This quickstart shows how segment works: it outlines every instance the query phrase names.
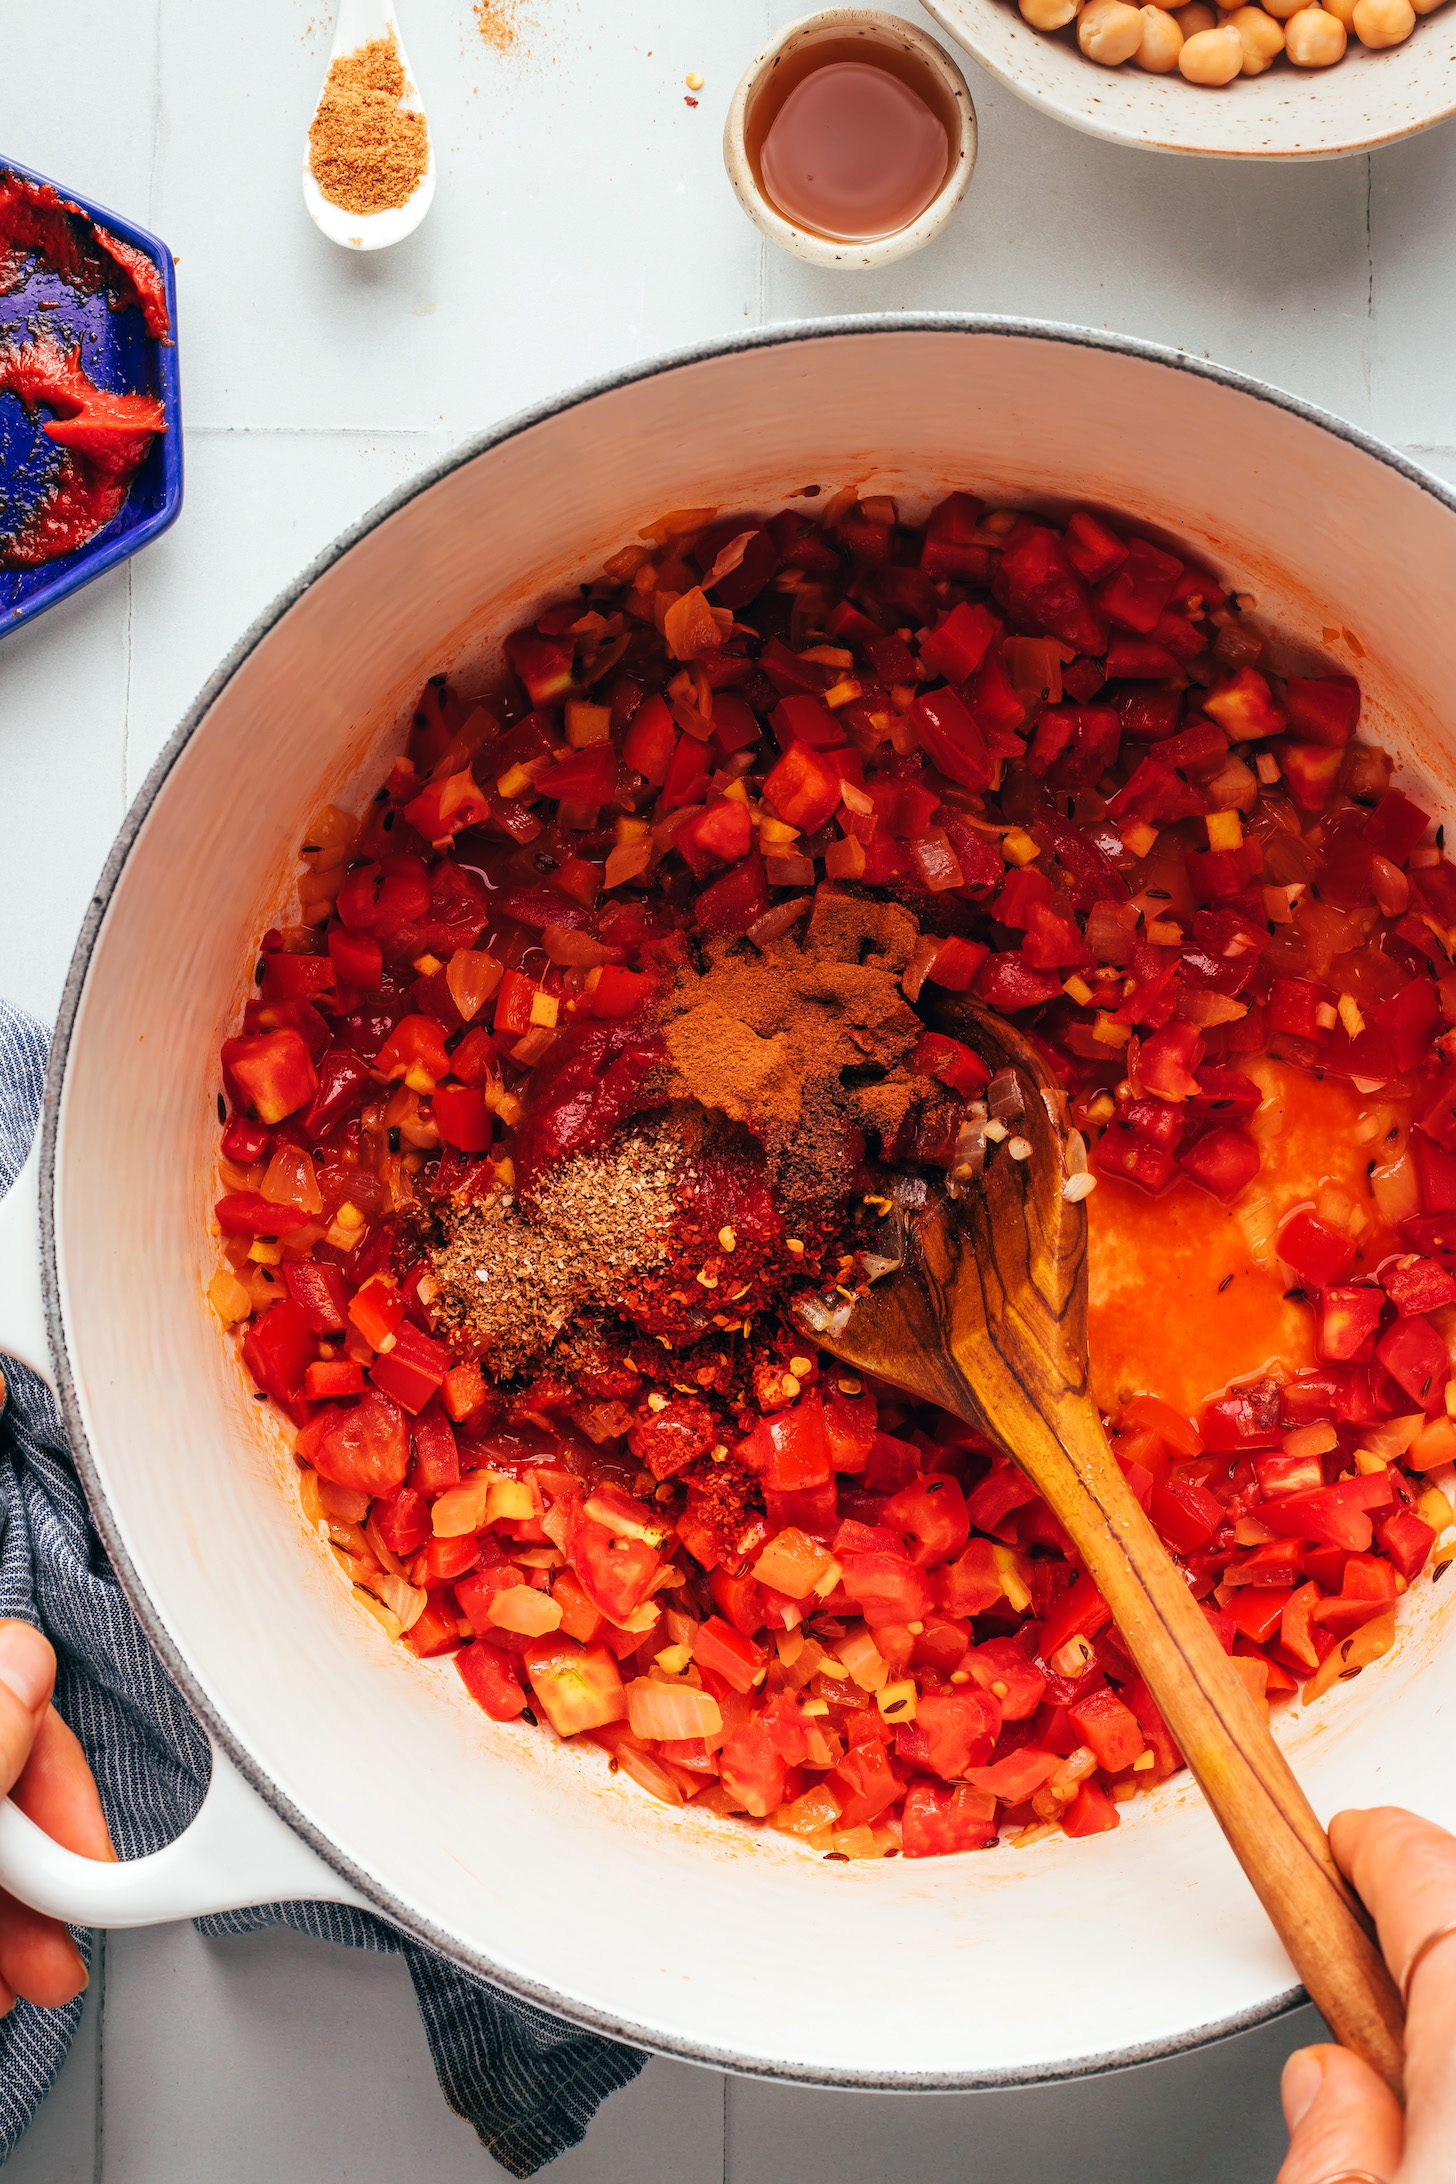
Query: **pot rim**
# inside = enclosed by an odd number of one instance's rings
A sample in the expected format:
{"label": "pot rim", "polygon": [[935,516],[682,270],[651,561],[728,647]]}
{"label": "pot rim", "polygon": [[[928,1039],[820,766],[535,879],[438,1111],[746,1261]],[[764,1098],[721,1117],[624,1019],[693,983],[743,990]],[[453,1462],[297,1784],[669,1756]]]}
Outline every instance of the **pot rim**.
{"label": "pot rim", "polygon": [[93,1520],[134,1614],[194,1716],[262,1799],[333,1868],[401,1929],[467,1971],[521,2000],[595,2033],[685,2061],[773,2081],[850,2090],[958,2092],[1075,2080],[1187,2052],[1283,2016],[1308,2001],[1304,1988],[1295,1984],[1256,2006],[1164,2038],[1053,2064],[887,2075],[786,2064],[681,2040],[564,1998],[554,1990],[506,1971],[403,1904],[346,1856],[285,1797],[196,1683],[130,1561],[88,1442],[63,1331],[54,1223],[54,1182],[61,1094],[76,1017],[98,931],[140,830],[171,770],[216,701],[246,660],[312,585],[382,522],[476,457],[553,418],[618,388],[713,359],[769,346],[886,333],[931,333],[1041,340],[1112,352],[1198,376],[1271,405],[1322,429],[1376,459],[1456,513],[1456,490],[1357,426],[1247,374],[1160,344],[1063,323],[989,314],[922,312],[846,314],[779,324],[711,338],[601,374],[476,434],[385,496],[322,550],[249,626],[203,688],[154,762],[128,811],[92,893],[68,970],[49,1053],[44,1092],[39,1180],[41,1269],[46,1324],[62,1416]]}

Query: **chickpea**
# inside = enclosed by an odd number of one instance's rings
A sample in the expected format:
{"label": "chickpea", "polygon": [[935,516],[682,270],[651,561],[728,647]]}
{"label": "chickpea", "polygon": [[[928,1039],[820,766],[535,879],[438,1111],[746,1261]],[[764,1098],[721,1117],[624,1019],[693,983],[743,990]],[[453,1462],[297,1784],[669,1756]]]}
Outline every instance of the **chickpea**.
{"label": "chickpea", "polygon": [[1443,0],[1413,0],[1414,9],[1417,16],[1423,16],[1435,11],[1435,9],[1443,4]]}
{"label": "chickpea", "polygon": [[1141,11],[1122,0],[1092,0],[1080,12],[1078,23],[1078,42],[1083,54],[1090,59],[1112,66],[1121,65],[1137,51],[1143,37],[1144,21]]}
{"label": "chickpea", "polygon": [[1054,31],[1074,20],[1078,11],[1078,0],[1019,0],[1020,12],[1030,26],[1042,31]]}
{"label": "chickpea", "polygon": [[1290,59],[1296,66],[1314,68],[1330,66],[1339,61],[1345,53],[1347,38],[1344,23],[1316,3],[1299,8],[1286,22],[1286,50]]}
{"label": "chickpea", "polygon": [[1245,51],[1237,31],[1229,26],[1197,33],[1185,42],[1178,56],[1178,66],[1188,81],[1204,85],[1222,86],[1241,74]]}
{"label": "chickpea", "polygon": [[1397,45],[1410,35],[1414,28],[1416,19],[1412,0],[1356,0],[1352,20],[1357,37],[1366,48],[1379,49]]}
{"label": "chickpea", "polygon": [[1218,16],[1214,8],[1202,0],[1188,0],[1188,4],[1172,11],[1185,39],[1204,31],[1218,27]]}
{"label": "chickpea", "polygon": [[1149,4],[1141,8],[1144,25],[1142,41],[1136,53],[1137,66],[1154,73],[1167,73],[1175,68],[1184,40],[1183,33],[1174,15],[1160,6]]}
{"label": "chickpea", "polygon": [[1323,0],[1327,12],[1336,16],[1346,28],[1347,32],[1352,28],[1354,12],[1357,0]]}
{"label": "chickpea", "polygon": [[1280,24],[1259,5],[1244,5],[1233,11],[1226,19],[1226,24],[1238,33],[1243,50],[1242,75],[1254,76],[1265,72],[1285,45],[1285,34]]}

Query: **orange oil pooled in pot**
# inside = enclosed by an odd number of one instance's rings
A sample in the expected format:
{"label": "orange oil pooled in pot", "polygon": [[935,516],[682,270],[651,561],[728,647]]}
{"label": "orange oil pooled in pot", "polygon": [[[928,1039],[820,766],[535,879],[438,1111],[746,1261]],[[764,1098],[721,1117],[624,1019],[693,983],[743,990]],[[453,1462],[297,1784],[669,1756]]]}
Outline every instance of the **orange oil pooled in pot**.
{"label": "orange oil pooled in pot", "polygon": [[958,116],[944,88],[915,54],[862,39],[838,39],[801,47],[787,56],[755,104],[746,134],[749,157],[766,198],[789,221],[830,239],[862,242],[893,234],[913,223],[939,193],[953,167],[959,136]]}

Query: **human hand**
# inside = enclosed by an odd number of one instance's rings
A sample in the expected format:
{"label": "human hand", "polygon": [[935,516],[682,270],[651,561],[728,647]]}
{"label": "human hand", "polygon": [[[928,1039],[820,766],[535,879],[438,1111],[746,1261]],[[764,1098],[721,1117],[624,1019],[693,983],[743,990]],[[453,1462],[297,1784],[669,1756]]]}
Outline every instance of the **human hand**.
{"label": "human hand", "polygon": [[1337,1862],[1375,1919],[1382,1951],[1396,1981],[1407,1987],[1405,2110],[1368,2064],[1343,2048],[1322,2044],[1295,2052],[1285,2065],[1281,2091],[1291,2145],[1277,2184],[1450,2184],[1456,2140],[1456,1931],[1432,1943],[1443,1928],[1456,1928],[1456,1840],[1439,1827],[1397,1807],[1339,1813],[1330,1826],[1330,1843]]}
{"label": "human hand", "polygon": [[[0,1795],[8,1792],[23,1812],[64,1847],[95,1859],[115,1858],[97,1792],[79,1742],[50,1703],[55,1677],[55,1656],[47,1640],[25,1621],[0,1621]],[[9,2011],[18,1995],[42,2007],[57,2007],[71,2000],[88,1984],[85,1965],[65,1926],[0,1891],[0,2016]]]}

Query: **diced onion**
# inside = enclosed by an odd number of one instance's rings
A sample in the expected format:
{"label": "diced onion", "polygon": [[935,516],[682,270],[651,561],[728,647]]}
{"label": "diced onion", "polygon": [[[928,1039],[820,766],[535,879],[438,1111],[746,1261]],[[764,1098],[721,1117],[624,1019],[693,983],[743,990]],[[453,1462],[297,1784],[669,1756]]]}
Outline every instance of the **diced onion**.
{"label": "diced onion", "polygon": [[760,950],[788,931],[810,908],[812,897],[805,895],[775,905],[748,928],[747,936]]}
{"label": "diced onion", "polygon": [[292,1145],[282,1145],[276,1150],[260,1185],[261,1195],[272,1203],[295,1206],[308,1213],[320,1213],[323,1203],[316,1179],[313,1161],[306,1151]]}
{"label": "diced onion", "polygon": [[559,1628],[564,1610],[549,1593],[524,1584],[503,1587],[492,1595],[487,1610],[488,1621],[494,1626],[527,1636],[540,1636]]}
{"label": "diced onion", "polygon": [[649,1739],[673,1741],[717,1735],[724,1725],[718,1702],[707,1692],[690,1685],[667,1684],[651,1677],[640,1677],[627,1685],[629,1722],[633,1735]]}
{"label": "diced onion", "polygon": [[367,1588],[396,1616],[403,1631],[408,1631],[424,1612],[428,1596],[424,1590],[411,1586],[408,1581],[384,1572],[367,1580]]}
{"label": "diced onion", "polygon": [[860,1625],[838,1642],[835,1649],[839,1658],[858,1687],[867,1692],[878,1692],[889,1679],[889,1669],[866,1626]]}
{"label": "diced onion", "polygon": [[468,1023],[474,1018],[500,983],[503,973],[503,964],[488,952],[460,949],[453,954],[446,969],[446,984],[455,1007]]}
{"label": "diced onion", "polygon": [[652,1756],[623,1741],[616,1746],[615,1756],[619,1767],[650,1794],[670,1805],[681,1806],[686,1802],[681,1787],[666,1767]]}
{"label": "diced onion", "polygon": [[432,1506],[432,1529],[436,1537],[457,1537],[478,1532],[487,1521],[493,1475],[482,1472],[463,1484],[447,1490],[436,1499]]}

